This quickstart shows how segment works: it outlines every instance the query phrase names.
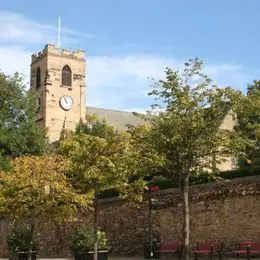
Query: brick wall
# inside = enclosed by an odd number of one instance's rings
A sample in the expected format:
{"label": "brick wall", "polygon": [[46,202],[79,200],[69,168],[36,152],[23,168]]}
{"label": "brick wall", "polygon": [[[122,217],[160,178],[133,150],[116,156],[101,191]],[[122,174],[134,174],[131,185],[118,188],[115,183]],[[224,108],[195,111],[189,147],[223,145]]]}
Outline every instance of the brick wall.
{"label": "brick wall", "polygon": [[[260,241],[260,176],[237,179],[227,182],[223,182],[192,186],[190,190],[191,238],[191,244],[194,245],[198,241],[224,241],[227,246],[233,247],[241,240],[255,240]],[[142,255],[143,251],[143,244],[147,242],[148,238],[148,206],[146,198],[141,205],[135,205],[119,200],[107,200],[101,202],[100,219],[100,223],[102,227],[107,233],[112,253],[118,255]],[[181,241],[182,229],[182,210],[181,195],[178,189],[154,192],[152,196],[158,200],[153,210],[153,216],[154,236],[157,240],[162,242]],[[71,227],[66,226],[44,232],[45,250],[43,256],[65,256],[71,253],[67,245],[66,236],[70,233]],[[5,248],[5,236],[8,226],[3,220],[0,224],[0,257],[6,256],[7,252]],[[87,223],[91,223],[91,215],[81,220]]]}

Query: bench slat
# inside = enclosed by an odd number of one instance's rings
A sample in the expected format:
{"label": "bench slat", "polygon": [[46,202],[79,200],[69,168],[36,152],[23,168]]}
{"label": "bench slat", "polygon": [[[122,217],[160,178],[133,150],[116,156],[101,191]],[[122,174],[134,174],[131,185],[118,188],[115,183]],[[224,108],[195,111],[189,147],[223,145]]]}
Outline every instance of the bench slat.
{"label": "bench slat", "polygon": [[[234,251],[233,252],[237,254],[246,254],[248,253],[247,248],[248,248],[250,253],[255,254],[260,254],[260,244],[259,242],[247,241],[243,241],[239,243],[239,249]],[[249,245],[249,249],[248,247]]]}
{"label": "bench slat", "polygon": [[172,243],[168,244],[161,244],[159,250],[158,250],[154,252],[161,253],[175,253],[179,250],[180,250],[181,247],[180,244],[176,243]]}

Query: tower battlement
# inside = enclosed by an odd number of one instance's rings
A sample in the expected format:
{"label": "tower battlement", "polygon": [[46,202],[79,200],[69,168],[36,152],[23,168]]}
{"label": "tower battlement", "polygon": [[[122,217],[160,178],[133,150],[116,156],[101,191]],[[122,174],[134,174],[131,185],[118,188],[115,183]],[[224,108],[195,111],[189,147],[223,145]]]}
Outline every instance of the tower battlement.
{"label": "tower battlement", "polygon": [[80,50],[72,51],[67,49],[63,49],[59,48],[52,44],[47,44],[43,50],[42,51],[32,55],[32,63],[37,61],[47,54],[58,56],[65,56],[69,57],[73,59],[78,59],[85,60],[85,52],[84,50]]}

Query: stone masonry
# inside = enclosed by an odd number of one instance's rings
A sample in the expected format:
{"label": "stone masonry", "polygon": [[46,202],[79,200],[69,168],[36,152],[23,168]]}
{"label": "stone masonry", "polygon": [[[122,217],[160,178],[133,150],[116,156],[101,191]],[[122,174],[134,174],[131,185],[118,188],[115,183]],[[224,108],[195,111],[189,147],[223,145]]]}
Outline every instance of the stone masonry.
{"label": "stone masonry", "polygon": [[[85,120],[85,91],[86,88],[85,83],[85,52],[81,50],[75,51],[71,51],[57,48],[53,45],[47,44],[42,52],[32,55],[31,64],[31,88],[36,90],[36,95],[40,107],[37,114],[37,123],[47,128],[50,141],[53,142],[59,140],[61,131],[64,128],[68,130],[75,130],[76,124],[81,120]],[[72,74],[72,82],[71,86],[62,86],[61,74],[62,68],[66,65],[70,67]],[[70,96],[73,100],[73,105],[71,109],[66,111],[60,107],[60,98],[65,95]],[[41,72],[41,83],[38,89],[36,87],[36,74],[38,67]]]}
{"label": "stone masonry", "polygon": [[[240,240],[255,240],[260,242],[260,205],[259,201],[260,197],[260,176],[256,177],[252,177],[237,179],[229,182],[225,181],[201,185],[192,186],[190,189],[190,211],[191,221],[190,225],[191,229],[190,233],[191,245],[193,246],[198,242],[210,242],[219,241],[224,242],[227,247],[235,247]],[[143,254],[143,244],[148,242],[148,208],[147,203],[143,203],[140,208],[133,208],[124,203],[116,201],[103,204],[101,219],[102,226],[107,233],[110,239],[114,254],[137,255]],[[181,243],[182,231],[182,208],[181,195],[178,189],[173,189],[156,192],[152,196],[158,200],[156,207],[154,205],[153,215],[154,237],[160,242],[164,243],[176,241]]]}
{"label": "stone masonry", "polygon": [[[226,246],[234,248],[240,240],[251,240],[260,241],[260,176],[250,177],[237,179],[230,181],[225,181],[193,186],[190,188],[191,244],[193,246],[198,242],[206,242],[223,241]],[[147,198],[144,198],[143,204],[134,205],[121,200],[111,199],[105,200],[100,202],[100,226],[106,231],[111,249],[111,254],[125,256],[143,255],[143,245],[148,242],[148,209]],[[181,242],[182,230],[182,208],[181,195],[178,189],[155,191],[152,196],[158,200],[153,210],[153,216],[154,236],[159,241],[163,243],[175,241]],[[68,245],[67,237],[73,227],[67,225],[43,232],[43,247],[42,256],[55,257],[63,257],[71,254]],[[6,248],[5,241],[6,236],[10,230],[10,225],[3,219],[0,223],[0,257],[4,257],[8,255]],[[81,218],[81,223],[90,224],[92,218],[90,212],[89,215]]]}

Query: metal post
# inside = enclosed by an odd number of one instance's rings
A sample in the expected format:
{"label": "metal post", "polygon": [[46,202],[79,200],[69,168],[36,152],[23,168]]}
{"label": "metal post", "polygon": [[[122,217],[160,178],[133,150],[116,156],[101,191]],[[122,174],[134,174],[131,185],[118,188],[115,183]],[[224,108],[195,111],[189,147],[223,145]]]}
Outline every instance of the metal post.
{"label": "metal post", "polygon": [[150,186],[148,190],[149,206],[149,237],[150,253],[150,259],[153,259],[153,244],[152,239],[153,241],[152,234],[152,204],[151,195],[151,191]]}
{"label": "metal post", "polygon": [[249,243],[246,248],[247,254],[247,260],[250,260],[251,258],[251,253],[250,251],[251,247],[250,249],[251,245]]}
{"label": "metal post", "polygon": [[212,244],[210,248],[211,249],[210,252],[210,260],[213,260],[213,253],[214,245]]}
{"label": "metal post", "polygon": [[224,244],[222,241],[221,246],[218,251],[219,255],[219,260],[223,260],[224,252]]}
{"label": "metal post", "polygon": [[149,210],[149,227],[149,248],[150,254],[149,259],[154,259],[153,237],[152,216],[152,202],[151,193],[159,190],[159,186],[152,186],[145,188],[148,190]]}

